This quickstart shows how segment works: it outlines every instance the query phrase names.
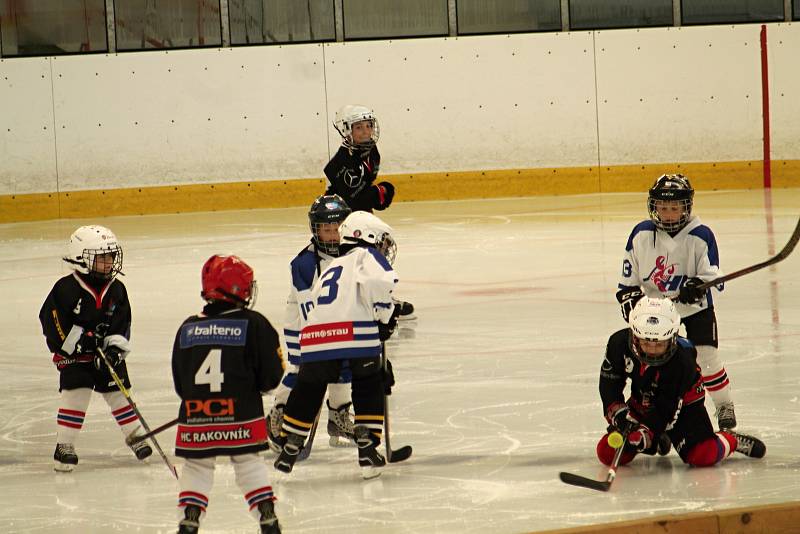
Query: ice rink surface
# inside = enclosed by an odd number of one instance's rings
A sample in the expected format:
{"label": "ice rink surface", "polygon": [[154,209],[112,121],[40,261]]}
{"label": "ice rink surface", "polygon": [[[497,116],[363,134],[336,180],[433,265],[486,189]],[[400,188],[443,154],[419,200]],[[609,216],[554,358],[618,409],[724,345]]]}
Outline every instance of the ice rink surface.
{"label": "ice rink surface", "polygon": [[[393,446],[414,445],[414,455],[406,463],[389,465],[378,480],[361,481],[354,449],[330,449],[322,426],[310,459],[279,479],[270,466],[284,533],[519,533],[678,513],[800,500],[800,250],[779,265],[734,281],[716,298],[721,354],[734,388],[739,430],[757,435],[767,443],[767,457],[756,461],[737,454],[716,468],[694,469],[684,466],[674,451],[666,458],[640,457],[621,471],[608,494],[567,486],[557,479],[561,470],[601,479],[605,473],[593,450],[605,427],[596,385],[607,336],[624,326],[614,296],[625,243],[632,226],[645,217],[645,194],[596,195],[448,202],[398,203],[384,214],[399,241],[398,296],[415,304],[418,320],[403,324],[387,347],[398,381],[392,400]],[[236,253],[255,268],[259,291],[256,307],[280,330],[289,281],[288,263],[308,240],[305,208],[0,224],[0,333],[0,533],[51,533],[175,532],[177,485],[156,454],[143,465],[132,455],[101,397],[94,396],[76,446],[81,462],[72,474],[56,474],[52,467],[58,404],[57,375],[38,325],[38,309],[57,278],[69,273],[61,260],[69,234],[80,224],[100,223],[113,229],[124,246],[124,279],[133,307],[133,351],[128,359],[135,401],[152,428],[175,417],[178,405],[169,370],[172,339],[183,318],[201,310],[199,267],[213,253]],[[695,212],[716,232],[725,273],[765,260],[783,246],[800,216],[799,190],[702,192],[696,195]],[[256,532],[227,460],[221,460],[202,533]],[[159,435],[160,442],[171,457],[174,430]]]}

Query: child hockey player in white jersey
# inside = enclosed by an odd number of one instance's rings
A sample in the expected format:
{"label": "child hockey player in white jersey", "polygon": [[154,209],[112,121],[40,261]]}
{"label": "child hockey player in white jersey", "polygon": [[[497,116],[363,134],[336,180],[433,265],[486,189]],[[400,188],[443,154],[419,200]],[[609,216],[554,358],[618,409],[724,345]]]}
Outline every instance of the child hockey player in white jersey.
{"label": "child hockey player in white jersey", "polygon": [[621,276],[616,297],[622,308],[623,318],[627,321],[631,311],[642,296],[677,298],[677,309],[686,328],[687,338],[696,346],[698,363],[702,372],[704,387],[710,394],[716,408],[716,416],[720,430],[730,430],[737,426],[728,376],[718,353],[717,325],[711,290],[698,290],[696,286],[720,277],[719,254],[714,234],[692,211],[694,191],[688,179],[680,174],[660,175],[648,193],[648,212],[651,218],[636,225],[627,241]]}
{"label": "child hockey player in white jersey", "polygon": [[301,361],[296,385],[287,402],[282,431],[288,437],[274,466],[281,471],[290,473],[320,407],[328,383],[337,381],[343,368],[348,367],[352,375],[352,399],[355,412],[355,436],[358,447],[358,457],[365,479],[377,476],[386,459],[376,450],[381,440],[384,411],[384,393],[393,381],[391,376],[385,376],[381,366],[381,342],[389,338],[396,324],[392,294],[397,280],[391,264],[397,250],[389,226],[369,212],[357,211],[349,215],[339,227],[341,239],[340,256],[332,261],[312,287],[314,306],[300,335]]}
{"label": "child hockey player in white jersey", "polygon": [[[114,233],[102,226],[93,225],[79,227],[70,238],[67,257],[62,258],[75,272],[58,280],[41,307],[39,318],[54,363],[60,374],[60,405],[57,418],[58,428],[54,458],[56,471],[69,472],[79,463],[74,444],[82,428],[93,390],[102,395],[125,436],[130,436],[139,430],[139,418],[114,382],[106,365],[96,350],[101,348],[126,388],[131,388],[125,358],[130,351],[131,310],[125,286],[116,277],[122,269],[123,252]],[[152,454],[152,450],[145,440],[131,447],[138,459],[143,460]]]}
{"label": "child hockey player in white jersey", "polygon": [[261,534],[280,534],[281,530],[273,508],[273,491],[268,479],[268,470],[258,453],[266,449],[266,426],[261,395],[277,387],[283,372],[278,334],[266,318],[251,308],[256,292],[252,269],[238,257],[215,255],[207,260],[201,270],[202,290],[201,295],[206,302],[202,313],[186,318],[176,334],[172,354],[172,373],[175,390],[181,400],[176,437],[176,455],[186,459],[181,475],[178,508],[183,511],[178,534],[197,534],[209,502],[217,456],[230,457],[239,487],[252,515],[258,520]]}
{"label": "child hockey player in white jersey", "polygon": [[[339,195],[322,195],[315,200],[308,213],[310,227],[312,235],[311,242],[290,262],[291,286],[286,309],[284,328],[289,366],[275,394],[274,405],[268,416],[268,431],[271,448],[278,452],[282,449],[283,441],[280,437],[284,409],[290,393],[297,380],[298,367],[300,363],[300,332],[306,323],[308,314],[314,306],[311,290],[318,277],[339,254],[339,225],[352,211]],[[327,429],[332,447],[339,444],[339,437],[354,443],[353,424],[350,414],[350,377],[347,369],[338,382],[328,385],[328,420]]]}

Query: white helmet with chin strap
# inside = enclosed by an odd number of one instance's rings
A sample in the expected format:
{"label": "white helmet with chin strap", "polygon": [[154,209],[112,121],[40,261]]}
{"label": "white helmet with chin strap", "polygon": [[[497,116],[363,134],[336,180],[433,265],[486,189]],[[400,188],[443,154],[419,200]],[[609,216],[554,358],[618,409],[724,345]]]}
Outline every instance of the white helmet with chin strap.
{"label": "white helmet with chin strap", "polygon": [[[631,312],[629,319],[629,324],[631,332],[631,347],[636,357],[646,364],[656,366],[665,364],[675,353],[678,334],[681,323],[681,318],[672,300],[667,298],[660,298],[642,297]],[[645,352],[641,345],[641,341],[660,342],[667,342],[663,353],[653,354]]]}
{"label": "white helmet with chin strap", "polygon": [[[336,112],[334,120],[334,126],[343,138],[343,144],[349,148],[364,150],[369,150],[377,143],[380,134],[378,121],[373,111],[368,107],[361,105],[345,105]],[[373,129],[371,137],[367,142],[355,143],[352,136],[352,127],[356,122],[371,121]]]}
{"label": "white helmet with chin strap", "polygon": [[391,265],[396,257],[397,247],[392,235],[392,228],[375,215],[365,211],[355,211],[346,217],[338,229],[341,239],[341,245],[355,245],[362,244],[373,245],[380,251]]}
{"label": "white helmet with chin strap", "polygon": [[[119,274],[122,266],[123,252],[114,233],[107,228],[97,225],[81,226],[71,235],[68,245],[68,255],[63,258],[71,268],[80,273],[110,280]],[[95,260],[97,256],[111,254],[113,260],[109,271],[99,270]]]}

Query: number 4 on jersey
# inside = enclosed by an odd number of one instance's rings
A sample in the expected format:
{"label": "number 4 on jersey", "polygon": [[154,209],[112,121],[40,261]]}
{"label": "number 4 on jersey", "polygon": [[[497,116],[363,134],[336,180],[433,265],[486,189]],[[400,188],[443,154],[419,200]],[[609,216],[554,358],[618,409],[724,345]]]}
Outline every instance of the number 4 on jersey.
{"label": "number 4 on jersey", "polygon": [[195,385],[208,384],[211,392],[221,392],[224,379],[224,375],[221,369],[221,359],[222,353],[221,349],[211,349],[199,368],[195,376]]}

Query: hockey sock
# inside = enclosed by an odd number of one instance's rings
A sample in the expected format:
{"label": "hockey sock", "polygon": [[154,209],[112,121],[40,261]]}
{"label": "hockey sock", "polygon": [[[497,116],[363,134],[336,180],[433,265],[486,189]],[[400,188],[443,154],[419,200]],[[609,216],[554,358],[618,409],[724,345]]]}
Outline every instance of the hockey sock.
{"label": "hockey sock", "polygon": [[[596,453],[599,460],[605,465],[610,466],[616,453],[616,449],[612,448],[608,443],[609,434],[605,434],[598,443],[596,449]],[[625,450],[620,457],[619,465],[621,466],[630,463],[635,457],[637,453],[634,451]]]}
{"label": "hockey sock", "polygon": [[718,349],[709,345],[697,346],[698,362],[702,370],[704,388],[709,392],[716,408],[723,404],[732,402],[730,383],[726,371],[718,354]]}
{"label": "hockey sock", "polygon": [[707,467],[715,465],[731,454],[735,450],[737,443],[736,438],[727,432],[719,432],[713,437],[699,443],[692,448],[688,453],[685,461],[690,465],[697,467]]}
{"label": "hockey sock", "polygon": [[74,444],[78,434],[82,427],[85,419],[86,411],[90,402],[92,390],[88,388],[79,388],[71,390],[62,390],[60,397],[60,405],[57,417],[57,443],[61,443]]}
{"label": "hockey sock", "polygon": [[266,501],[274,501],[275,499],[272,488],[268,479],[268,471],[265,463],[255,454],[231,456],[236,478],[236,483],[243,493],[251,514],[257,519],[261,518],[258,508],[259,503]]}
{"label": "hockey sock", "polygon": [[132,434],[139,426],[139,419],[133,409],[127,401],[124,395],[119,391],[113,391],[101,394],[110,408],[112,414],[126,437]]}
{"label": "hockey sock", "polygon": [[184,508],[188,505],[193,505],[198,506],[201,510],[201,520],[205,515],[209,500],[208,496],[213,485],[215,461],[215,457],[199,459],[190,458],[186,460],[179,481],[178,515],[181,520],[184,516]]}
{"label": "hockey sock", "polygon": [[351,385],[348,383],[336,383],[328,385],[328,402],[331,409],[337,409],[351,402]]}
{"label": "hockey sock", "polygon": [[353,378],[352,385],[352,397],[355,416],[354,421],[355,425],[367,426],[373,435],[380,439],[382,435],[384,415],[384,406],[383,383],[381,374],[377,373],[363,377]]}

